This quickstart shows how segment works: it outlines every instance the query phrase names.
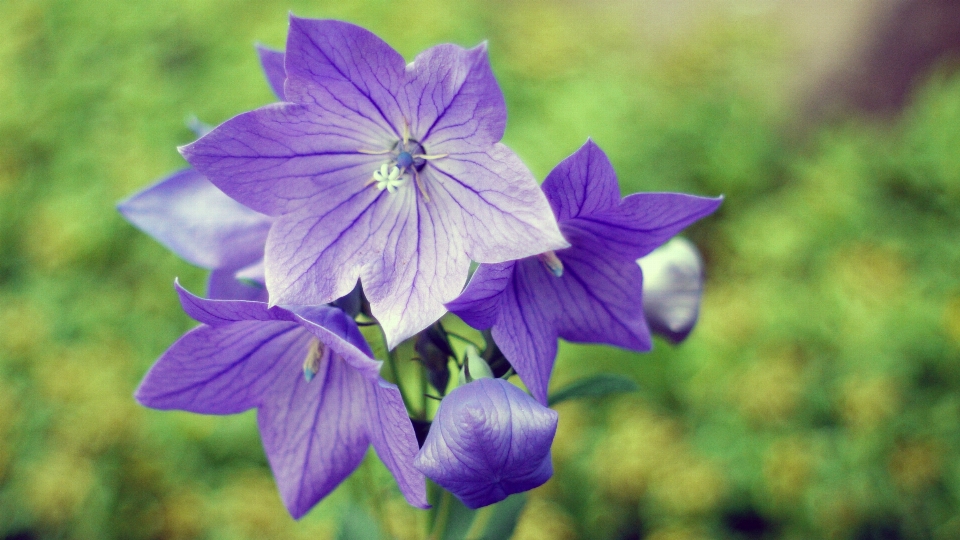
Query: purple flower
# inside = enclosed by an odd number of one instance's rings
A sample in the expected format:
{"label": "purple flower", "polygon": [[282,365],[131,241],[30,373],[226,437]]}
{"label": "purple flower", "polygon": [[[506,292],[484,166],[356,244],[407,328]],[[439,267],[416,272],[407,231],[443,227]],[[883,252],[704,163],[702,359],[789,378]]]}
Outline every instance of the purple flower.
{"label": "purple flower", "polygon": [[373,312],[384,329],[391,347],[429,325],[445,312],[444,303],[456,298],[466,280],[470,261],[499,262],[567,246],[533,176],[512,151],[499,143],[506,123],[505,103],[488,63],[485,45],[469,50],[446,44],[426,50],[407,66],[400,55],[372,33],[346,22],[291,18],[285,57],[287,101],[237,116],[181,151],[191,164],[232,197],[255,210],[277,218],[266,240],[265,273],[271,304],[315,305],[329,302],[348,293],[360,278]]}
{"label": "purple flower", "polygon": [[557,166],[546,179],[542,187],[556,215],[564,235],[573,245],[567,249],[521,260],[480,266],[462,295],[447,307],[477,329],[491,329],[494,340],[534,396],[542,403],[547,403],[547,386],[557,350],[558,336],[570,341],[604,343],[640,351],[651,349],[651,339],[642,309],[642,272],[636,261],[696,220],[713,212],[723,200],[671,193],[637,193],[621,199],[614,170],[602,150],[589,140],[584,146]]}
{"label": "purple flower", "polygon": [[703,264],[698,251],[692,242],[681,237],[676,237],[637,261],[643,271],[643,310],[647,321],[652,331],[665,337],[674,343],[679,343],[687,337],[697,321],[703,286]]}
{"label": "purple flower", "polygon": [[194,296],[177,286],[185,312],[204,325],[192,330],[170,347],[149,371],[135,394],[140,404],[157,409],[177,409],[206,414],[235,414],[255,407],[263,444],[282,498],[291,514],[298,519],[332,490],[359,465],[370,443],[393,475],[406,499],[415,506],[426,508],[425,480],[411,462],[418,448],[414,432],[397,387],[379,378],[380,362],[375,360],[355,323],[340,310],[326,306],[292,309],[270,308],[262,302],[209,300]]}
{"label": "purple flower", "polygon": [[418,470],[455,495],[467,506],[474,509],[498,502],[511,494],[535,488],[546,482],[553,474],[550,449],[557,428],[558,414],[540,404],[518,388],[501,379],[481,378],[455,389],[442,401],[423,446],[413,462]]}
{"label": "purple flower", "polygon": [[[265,242],[273,218],[250,209],[227,196],[196,170],[187,168],[171,174],[120,203],[117,208],[126,219],[191,264],[212,270],[209,281],[208,297],[225,299],[265,299],[265,290],[239,284],[234,275],[246,267],[252,268],[248,273],[256,280],[255,270],[262,262]],[[279,99],[281,100],[285,75],[283,64],[284,53],[258,46],[257,49],[266,78]]]}

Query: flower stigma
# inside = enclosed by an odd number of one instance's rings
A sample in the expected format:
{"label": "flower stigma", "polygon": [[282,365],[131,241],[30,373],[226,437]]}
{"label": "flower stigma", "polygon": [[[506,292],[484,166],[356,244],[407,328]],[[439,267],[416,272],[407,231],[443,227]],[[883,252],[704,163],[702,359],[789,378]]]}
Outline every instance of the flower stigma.
{"label": "flower stigma", "polygon": [[550,251],[537,255],[539,259],[550,272],[556,277],[562,277],[564,269],[562,263],[555,253],[554,251]]}
{"label": "flower stigma", "polygon": [[312,339],[308,347],[308,351],[303,366],[303,371],[306,382],[310,383],[319,370],[319,365],[324,353],[324,346],[316,339]]}
{"label": "flower stigma", "polygon": [[412,177],[427,202],[429,202],[429,197],[419,175],[428,160],[439,159],[447,156],[447,154],[428,155],[419,141],[412,139],[405,133],[403,139],[394,143],[391,148],[379,151],[366,150],[360,149],[359,153],[374,155],[387,155],[388,159],[372,176],[366,185],[375,185],[380,192],[385,189],[390,193],[394,193],[405,184],[407,179]]}

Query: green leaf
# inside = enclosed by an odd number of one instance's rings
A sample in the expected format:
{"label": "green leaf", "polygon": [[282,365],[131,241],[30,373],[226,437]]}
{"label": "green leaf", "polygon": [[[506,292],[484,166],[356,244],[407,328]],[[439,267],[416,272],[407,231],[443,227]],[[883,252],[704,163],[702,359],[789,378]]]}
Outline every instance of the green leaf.
{"label": "green leaf", "polygon": [[[471,531],[467,536],[467,540],[497,540],[510,538],[516,528],[520,515],[528,500],[526,493],[522,492],[510,496],[504,500],[479,511],[480,515]],[[479,535],[475,531],[480,530]]]}
{"label": "green leaf", "polygon": [[548,405],[553,406],[567,400],[588,397],[599,397],[611,394],[634,392],[639,390],[639,385],[631,379],[620,375],[606,374],[602,374],[578,380],[555,392],[548,398]]}

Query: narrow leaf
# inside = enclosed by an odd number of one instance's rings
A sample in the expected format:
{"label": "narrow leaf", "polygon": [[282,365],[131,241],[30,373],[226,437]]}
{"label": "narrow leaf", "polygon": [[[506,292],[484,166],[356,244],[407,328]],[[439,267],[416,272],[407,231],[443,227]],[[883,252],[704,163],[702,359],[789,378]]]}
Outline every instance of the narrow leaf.
{"label": "narrow leaf", "polygon": [[550,407],[567,400],[588,397],[599,397],[611,394],[635,392],[639,390],[639,385],[631,379],[620,375],[602,374],[578,380],[555,392],[547,399]]}

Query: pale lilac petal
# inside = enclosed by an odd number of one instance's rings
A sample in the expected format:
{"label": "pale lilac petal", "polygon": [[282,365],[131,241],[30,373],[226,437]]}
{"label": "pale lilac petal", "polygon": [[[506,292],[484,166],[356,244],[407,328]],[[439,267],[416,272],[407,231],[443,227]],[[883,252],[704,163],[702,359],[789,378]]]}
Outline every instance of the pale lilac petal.
{"label": "pale lilac petal", "polygon": [[207,295],[208,298],[218,300],[242,300],[263,302],[267,302],[267,294],[265,286],[242,282],[238,279],[234,270],[213,270],[208,278]]}
{"label": "pale lilac petal", "polygon": [[397,386],[380,380],[370,384],[366,410],[368,416],[367,425],[371,442],[378,456],[397,481],[400,490],[409,504],[421,508],[429,508],[426,493],[426,483],[424,475],[412,465],[419,448],[414,430]]}
{"label": "pale lilac petal", "polygon": [[226,195],[194,169],[185,169],[177,172],[132,196],[118,205],[118,209],[125,218],[188,262],[206,268],[237,268],[251,263],[262,256],[262,250],[272,219],[240,204]]}
{"label": "pale lilac petal", "polygon": [[388,201],[396,205],[396,217],[394,223],[384,223],[383,229],[388,232],[384,248],[362,271],[361,280],[372,311],[386,334],[389,348],[393,347],[439,319],[446,311],[444,304],[458,295],[467,279],[470,261],[464,250],[462,240],[456,227],[460,214],[459,209],[434,200],[428,202],[416,195],[411,185],[406,191],[394,194]]}
{"label": "pale lilac petal", "polygon": [[431,479],[454,494],[468,507],[477,508],[498,502],[511,494],[528,490],[543,484],[552,476],[550,449],[557,427],[558,413],[539,404],[516,387],[501,379],[482,378],[455,389],[441,403],[423,447],[417,456],[414,465]]}
{"label": "pale lilac petal", "polygon": [[[349,293],[356,284],[363,266],[386,251],[385,243],[391,227],[397,222],[398,201],[411,190],[402,190],[395,194],[368,188],[356,192],[338,207],[319,212],[313,207],[324,205],[322,198],[316,199],[314,204],[279,218],[268,237],[265,262],[265,276],[272,303],[279,304],[310,305],[328,303]],[[381,199],[385,199],[384,204],[376,204]]]}
{"label": "pale lilac petal", "polygon": [[494,263],[517,259],[551,250],[561,249],[569,245],[560,232],[552,212],[543,193],[536,184],[532,174],[513,152],[499,142],[487,151],[467,152],[429,162],[423,173],[432,204],[453,208],[460,208],[459,218],[453,225],[465,238],[466,253],[476,262]]}
{"label": "pale lilac petal", "polygon": [[675,238],[637,261],[643,271],[643,311],[652,331],[662,335],[674,343],[679,343],[686,338],[697,321],[703,286],[703,263],[696,248],[690,241],[680,237]]}
{"label": "pale lilac petal", "polygon": [[453,44],[443,44],[429,49],[419,54],[407,69],[409,80],[405,88],[406,106],[413,136],[423,144],[429,154],[449,153],[448,143],[463,145],[466,140],[474,148],[484,148],[501,141],[506,123],[506,108],[503,96],[490,67],[486,44],[467,50]]}
{"label": "pale lilac petal", "polygon": [[324,116],[337,117],[386,139],[398,139],[402,134],[395,128],[402,125],[404,120],[397,99],[405,76],[405,65],[403,57],[370,31],[342,21],[302,19],[291,15],[286,51],[286,100],[309,105],[323,111]]}
{"label": "pale lilac petal", "polygon": [[493,326],[499,317],[500,309],[501,295],[506,287],[510,286],[514,269],[515,261],[500,263],[479,265],[473,276],[469,285],[457,299],[446,304],[447,309],[455,314],[472,327],[481,330],[485,330]]}
{"label": "pale lilac petal", "polygon": [[325,349],[313,381],[307,382],[301,371],[306,349],[305,345],[299,358],[284,358],[282,365],[276,367],[277,378],[264,396],[258,412],[258,422],[264,447],[283,501],[294,518],[299,518],[344,480],[360,464],[369,443],[365,422],[365,402],[363,398],[369,380],[340,359],[329,349]]}
{"label": "pale lilac petal", "polygon": [[284,83],[286,78],[286,74],[284,64],[284,52],[276,50],[257,44],[256,47],[262,69],[271,88],[278,100],[284,101]]}
{"label": "pale lilac petal", "polygon": [[593,141],[588,139],[582,147],[559,163],[549,174],[541,186],[557,217],[560,222],[581,215],[588,216],[609,211],[617,207],[620,202],[620,192],[615,172],[607,156]]}
{"label": "pale lilac petal", "polygon": [[[296,323],[279,321],[238,321],[215,327],[201,326],[187,333],[164,353],[146,375],[135,395],[136,399],[145,406],[157,409],[177,409],[206,414],[233,414],[258,406],[260,398],[282,373],[274,369],[278,362],[302,363],[308,343],[312,336]],[[302,377],[301,370],[295,369],[293,374]]]}
{"label": "pale lilac petal", "polygon": [[242,268],[236,271],[234,276],[236,279],[245,280],[258,284],[265,290],[266,283],[265,278],[265,265],[262,258],[250,265]]}
{"label": "pale lilac petal", "polygon": [[181,153],[191,164],[231,197],[260,212],[274,216],[294,211],[321,196],[327,207],[335,207],[363,188],[364,184],[383,161],[382,156],[359,153],[360,149],[382,149],[393,141],[358,128],[356,123],[332,116],[299,104],[278,103],[236,116],[193,143],[180,148]]}

